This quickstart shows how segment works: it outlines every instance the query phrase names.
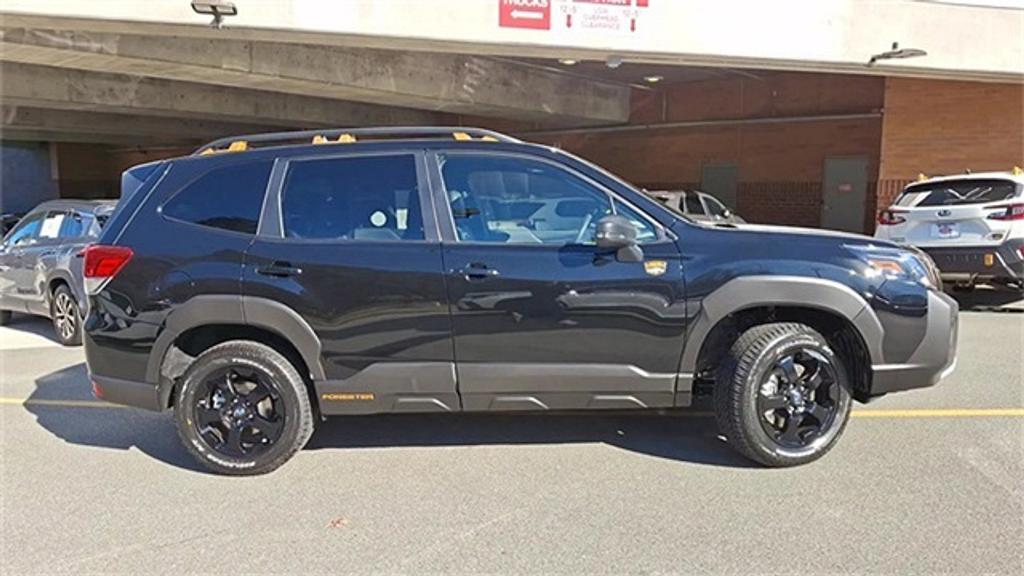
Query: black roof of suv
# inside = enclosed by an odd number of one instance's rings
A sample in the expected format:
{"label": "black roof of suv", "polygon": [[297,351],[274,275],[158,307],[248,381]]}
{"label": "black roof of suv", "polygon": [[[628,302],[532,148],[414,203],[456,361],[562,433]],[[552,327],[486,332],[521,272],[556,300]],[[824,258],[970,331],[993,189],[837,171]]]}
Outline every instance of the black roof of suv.
{"label": "black roof of suv", "polygon": [[405,412],[528,411],[677,408],[702,395],[713,395],[718,423],[730,443],[747,457],[767,465],[786,466],[815,460],[835,444],[845,425],[852,401],[933,384],[951,370],[955,352],[957,305],[936,288],[937,274],[926,255],[858,235],[747,225],[717,228],[693,224],[599,167],[567,153],[484,130],[464,128],[387,128],[319,131],[237,137],[206,144],[191,156],[141,166],[125,172],[121,204],[98,244],[85,253],[90,298],[84,343],[95,392],[110,401],[157,410],[173,407],[183,443],[202,463],[222,473],[251,474],[274,470],[307,442],[316,416]]}

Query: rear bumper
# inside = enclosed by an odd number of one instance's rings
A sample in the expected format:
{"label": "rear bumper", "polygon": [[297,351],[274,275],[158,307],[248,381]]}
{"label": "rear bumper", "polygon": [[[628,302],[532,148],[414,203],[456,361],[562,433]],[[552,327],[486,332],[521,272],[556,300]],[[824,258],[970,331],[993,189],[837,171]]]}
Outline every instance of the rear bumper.
{"label": "rear bumper", "polygon": [[877,364],[872,366],[872,379],[871,396],[878,396],[892,392],[932,386],[950,374],[955,369],[956,361],[958,333],[958,316],[959,308],[957,302],[947,295],[937,291],[929,291],[927,324],[925,334],[919,346],[907,361],[899,364]]}
{"label": "rear bumper", "polygon": [[135,407],[153,411],[162,411],[165,406],[160,400],[159,387],[153,384],[118,379],[90,374],[94,394],[96,397],[111,403]]}
{"label": "rear bumper", "polygon": [[1010,240],[996,247],[959,247],[941,248],[925,247],[921,248],[934,260],[944,280],[963,281],[979,279],[1003,278],[1013,280],[1024,280],[1024,258],[1020,251],[1024,244],[1024,240]]}

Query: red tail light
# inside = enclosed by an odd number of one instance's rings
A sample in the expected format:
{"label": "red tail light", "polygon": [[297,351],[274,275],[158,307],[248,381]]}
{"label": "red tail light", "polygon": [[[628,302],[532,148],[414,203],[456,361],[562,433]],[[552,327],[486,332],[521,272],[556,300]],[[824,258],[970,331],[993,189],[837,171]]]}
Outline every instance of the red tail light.
{"label": "red tail light", "polygon": [[133,252],[130,248],[117,246],[91,245],[84,250],[84,274],[86,289],[90,294],[94,294],[100,290],[105,283],[118,274],[133,256]]}
{"label": "red tail light", "polygon": [[880,211],[877,218],[877,223],[880,225],[897,225],[906,222],[906,218],[900,215],[906,211],[891,209]]}
{"label": "red tail light", "polygon": [[991,220],[1000,220],[1004,221],[1017,220],[1024,220],[1024,203],[1018,203],[1016,204],[1012,204],[990,207],[989,209],[997,210],[1002,209],[1003,211],[990,214],[987,218]]}

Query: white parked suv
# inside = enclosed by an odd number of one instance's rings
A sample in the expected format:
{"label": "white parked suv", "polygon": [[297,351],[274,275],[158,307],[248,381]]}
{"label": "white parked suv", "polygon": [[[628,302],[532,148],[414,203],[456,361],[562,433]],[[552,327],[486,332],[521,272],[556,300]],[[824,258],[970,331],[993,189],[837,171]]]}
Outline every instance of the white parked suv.
{"label": "white parked suv", "polygon": [[1024,290],[1024,171],[1016,167],[1011,172],[988,172],[922,179],[907,186],[892,206],[880,212],[875,237],[912,245],[926,251],[938,266],[943,281],[963,287],[972,287],[977,283],[1004,284]]}

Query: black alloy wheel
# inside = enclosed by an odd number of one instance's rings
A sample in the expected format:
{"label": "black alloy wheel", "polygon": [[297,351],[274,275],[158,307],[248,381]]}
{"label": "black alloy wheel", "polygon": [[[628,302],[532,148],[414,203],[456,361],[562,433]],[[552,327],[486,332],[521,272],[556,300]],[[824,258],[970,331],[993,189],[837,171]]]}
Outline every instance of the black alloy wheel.
{"label": "black alloy wheel", "polygon": [[193,422],[196,432],[211,449],[225,456],[236,458],[259,455],[279,441],[285,424],[285,416],[280,395],[277,391],[258,370],[245,366],[233,366],[215,370],[203,380],[201,393],[195,395],[193,405]]}
{"label": "black alloy wheel", "polygon": [[761,424],[766,433],[780,445],[792,448],[802,448],[811,444],[832,428],[838,413],[840,388],[836,368],[828,358],[812,349],[801,348],[783,356],[775,362],[759,389],[757,399],[758,412],[762,415]]}
{"label": "black alloy wheel", "polygon": [[314,424],[310,394],[307,384],[294,364],[274,348],[254,341],[236,340],[218,344],[201,353],[190,365],[175,386],[174,409],[178,433],[185,447],[201,464],[218,473],[230,475],[253,475],[271,472],[288,460],[305,445],[312,433]]}
{"label": "black alloy wheel", "polygon": [[848,374],[842,360],[820,333],[805,325],[797,323],[773,323],[751,327],[736,340],[719,365],[714,392],[715,413],[719,428],[730,444],[746,457],[764,465],[778,467],[808,463],[821,457],[834,446],[847,424],[852,403]]}

